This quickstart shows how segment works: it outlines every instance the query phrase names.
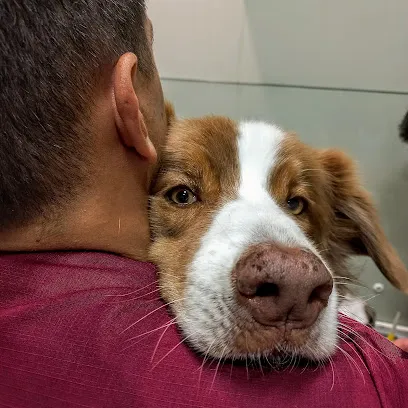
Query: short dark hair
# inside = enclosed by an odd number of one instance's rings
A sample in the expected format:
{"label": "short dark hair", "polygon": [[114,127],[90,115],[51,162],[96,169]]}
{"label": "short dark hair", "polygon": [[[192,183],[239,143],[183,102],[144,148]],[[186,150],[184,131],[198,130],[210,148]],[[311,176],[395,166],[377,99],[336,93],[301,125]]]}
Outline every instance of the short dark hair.
{"label": "short dark hair", "polygon": [[74,197],[78,186],[85,178],[89,137],[84,124],[91,102],[96,83],[101,77],[101,69],[115,63],[120,55],[129,51],[138,54],[138,69],[147,77],[152,71],[152,57],[145,31],[146,16],[144,0],[0,0],[0,102],[1,110],[0,133],[0,230],[23,226],[37,218],[51,213],[53,207],[58,208]]}
{"label": "short dark hair", "polygon": [[401,123],[399,127],[399,131],[401,139],[406,142],[408,142],[408,111],[407,111],[404,118]]}

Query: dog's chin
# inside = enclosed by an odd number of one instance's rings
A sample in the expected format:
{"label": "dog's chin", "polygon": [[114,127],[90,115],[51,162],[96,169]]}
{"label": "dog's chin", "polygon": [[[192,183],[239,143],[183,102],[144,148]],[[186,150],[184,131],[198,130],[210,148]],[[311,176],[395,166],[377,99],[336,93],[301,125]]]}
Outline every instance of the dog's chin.
{"label": "dog's chin", "polygon": [[336,342],[321,341],[318,335],[316,339],[312,332],[319,331],[314,328],[299,330],[291,330],[285,335],[282,334],[280,329],[269,328],[256,332],[242,331],[238,332],[235,341],[218,341],[208,345],[203,343],[201,339],[196,339],[192,336],[186,335],[187,342],[195,351],[206,359],[230,360],[235,361],[265,361],[273,365],[280,365],[295,361],[299,362],[305,361],[317,364],[323,363],[329,360],[334,353],[336,348]]}
{"label": "dog's chin", "polygon": [[244,360],[255,361],[264,360],[274,365],[280,365],[284,362],[303,361],[320,364],[329,360],[336,350],[338,337],[337,332],[338,327],[336,301],[336,296],[333,296],[328,306],[320,315],[314,324],[308,328],[294,329],[285,325],[280,327],[266,326],[258,323],[244,314],[236,313],[235,317],[230,315],[227,320],[225,315],[217,321],[216,319],[204,320],[199,317],[206,313],[191,313],[192,309],[187,307],[174,307],[173,312],[177,318],[178,323],[187,344],[206,359],[231,360],[235,361]]}

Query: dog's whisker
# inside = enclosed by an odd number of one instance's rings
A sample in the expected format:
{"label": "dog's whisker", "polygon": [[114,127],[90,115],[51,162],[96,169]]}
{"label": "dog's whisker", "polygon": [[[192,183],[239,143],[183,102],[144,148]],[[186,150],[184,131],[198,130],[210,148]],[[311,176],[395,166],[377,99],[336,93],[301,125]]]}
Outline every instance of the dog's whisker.
{"label": "dog's whisker", "polygon": [[335,375],[334,364],[332,358],[329,356],[328,360],[330,364],[332,371],[332,385],[330,389],[330,392],[333,391],[335,384]]}
{"label": "dog's whisker", "polygon": [[[348,334],[343,332],[339,332],[339,337],[343,339],[343,340],[347,340],[345,338],[340,336],[340,334],[350,340],[353,345],[357,347],[360,347],[363,353],[365,351],[358,345],[355,342]],[[352,349],[361,362],[363,366],[364,367],[366,368],[368,373],[369,373],[369,371],[364,361],[359,353],[353,347]]]}
{"label": "dog's whisker", "polygon": [[155,356],[161,342],[161,341],[163,338],[168,329],[172,326],[171,325],[167,325],[161,334],[159,338],[153,351],[152,356],[150,361],[153,362]]}
{"label": "dog's whisker", "polygon": [[[375,352],[380,356],[379,360],[383,362],[383,364],[385,364],[383,361],[382,357],[386,359],[389,359],[389,357],[376,348],[365,340],[363,336],[362,336],[358,333],[347,326],[341,325],[341,329],[346,331],[352,335],[353,335],[363,342]],[[363,355],[364,353],[365,355],[364,350],[360,344],[359,344],[353,339],[348,336],[346,337],[349,337],[351,342],[362,351]],[[346,332],[342,334],[346,335]]]}
{"label": "dog's whisker", "polygon": [[[309,365],[309,359],[306,360],[306,364],[305,366],[301,372],[302,375],[304,372],[305,372]],[[309,349],[311,348],[309,347],[308,347]]]}
{"label": "dog's whisker", "polygon": [[289,372],[291,373],[296,366],[297,364],[298,354],[297,356],[296,352],[295,350],[292,354],[292,357],[291,362],[289,366],[290,368]]}
{"label": "dog's whisker", "polygon": [[189,335],[182,338],[182,340],[180,341],[169,351],[153,365],[151,369],[152,371],[167,357],[173,352],[189,338],[195,335],[197,333],[193,333]]}
{"label": "dog's whisker", "polygon": [[177,317],[175,317],[169,322],[168,322],[165,324],[156,328],[143,333],[136,336],[130,338],[125,341],[127,342],[143,337],[147,335],[155,332],[163,328],[176,324],[176,321]]}
{"label": "dog's whisker", "polygon": [[[392,374],[391,373],[387,365],[383,360],[383,358],[387,359],[388,361],[389,357],[376,348],[371,344],[362,336],[354,330],[348,326],[344,324],[339,324],[339,327],[343,330],[353,335],[362,341],[376,353],[379,355],[379,359],[376,359],[376,363],[379,360],[385,367],[389,374],[390,375]],[[364,354],[367,358],[371,360],[370,358],[365,352],[361,345],[345,333],[343,331],[343,335],[347,336],[353,344],[361,350],[362,354]]]}
{"label": "dog's whisker", "polygon": [[124,342],[128,342],[133,340],[140,339],[138,341],[134,341],[130,344],[122,349],[121,352],[122,353],[128,349],[132,347],[134,347],[142,341],[144,340],[144,337],[157,331],[164,328],[166,330],[172,326],[173,326],[177,323],[173,321],[170,322],[165,324],[159,327],[151,330],[140,335],[127,340]]}
{"label": "dog's whisker", "polygon": [[[139,300],[149,295],[157,292],[160,291],[160,288],[157,288],[152,291],[148,292],[134,298],[127,299],[123,299],[112,302],[113,303],[118,303],[129,302]],[[154,300],[160,300],[160,298],[155,298],[157,299],[151,299]]]}
{"label": "dog's whisker", "polygon": [[185,299],[183,298],[181,299],[177,299],[170,302],[168,302],[162,305],[150,312],[145,315],[139,319],[135,322],[130,325],[119,334],[121,334],[125,333],[128,330],[151,315],[156,312],[168,306],[177,302],[184,301]]}
{"label": "dog's whisker", "polygon": [[210,391],[214,390],[213,389],[213,388],[217,374],[218,374],[218,370],[223,357],[227,347],[227,344],[222,351],[221,354],[221,355],[216,366],[215,372],[213,377],[212,382],[210,387]]}
{"label": "dog's whisker", "polygon": [[203,361],[198,370],[199,371],[198,382],[198,389],[200,388],[202,373],[203,373],[203,369],[208,358],[208,355],[212,347],[216,340],[215,338],[208,348],[204,355]]}
{"label": "dog's whisker", "polygon": [[347,280],[357,283],[359,282],[358,279],[344,276],[334,276],[333,279],[334,281],[339,280]]}
{"label": "dog's whisker", "polygon": [[139,288],[131,292],[126,293],[122,294],[110,294],[104,296],[108,297],[125,297],[139,292],[153,285],[157,284],[158,281],[156,280],[153,282],[152,282],[145,286],[141,288]]}
{"label": "dog's whisker", "polygon": [[233,355],[230,365],[231,363],[230,374],[230,382],[232,379],[232,375],[234,362],[235,360],[234,356]]}
{"label": "dog's whisker", "polygon": [[247,379],[249,382],[249,375],[248,360],[248,356],[246,356],[245,359],[245,365],[246,369]]}
{"label": "dog's whisker", "polygon": [[342,285],[347,286],[353,286],[360,287],[365,289],[369,289],[369,290],[371,289],[366,286],[361,284],[360,284],[348,282],[336,282],[336,281],[334,282],[336,286]]}
{"label": "dog's whisker", "polygon": [[258,354],[258,360],[260,371],[261,369],[262,376],[265,376],[262,365],[261,356],[262,355]]}
{"label": "dog's whisker", "polygon": [[351,368],[352,368],[350,362],[353,363],[354,366],[357,371],[361,376],[365,386],[365,378],[363,373],[361,369],[351,355],[341,347],[337,345],[336,344],[336,349],[337,349],[345,356],[347,361],[348,361]]}
{"label": "dog's whisker", "polygon": [[[338,294],[337,296],[341,306],[345,306],[347,311],[349,308],[347,303],[351,301],[350,297]],[[368,305],[368,302],[375,298],[376,297],[380,295],[378,294],[373,294],[375,295],[370,294],[370,295],[359,296],[357,299]],[[347,314],[351,317],[353,316],[357,317],[355,314],[348,310]],[[345,303],[345,305],[343,301],[347,302]]]}
{"label": "dog's whisker", "polygon": [[363,296],[359,297],[366,302],[368,302],[373,299],[379,296],[381,294],[377,293],[375,294],[374,294],[367,298],[367,296],[368,296],[370,295]]}

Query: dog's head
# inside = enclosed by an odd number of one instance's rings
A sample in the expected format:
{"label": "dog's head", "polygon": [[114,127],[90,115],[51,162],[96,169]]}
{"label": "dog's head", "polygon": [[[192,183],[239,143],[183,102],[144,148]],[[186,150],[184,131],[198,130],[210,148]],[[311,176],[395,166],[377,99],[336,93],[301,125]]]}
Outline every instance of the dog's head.
{"label": "dog's head", "polygon": [[344,153],[334,150],[316,150],[301,143],[294,135],[286,134],[278,127],[264,123],[246,122],[237,123],[221,116],[175,121],[170,132],[157,181],[152,191],[151,208],[151,223],[153,238],[151,258],[159,267],[162,296],[170,305],[184,334],[195,349],[214,357],[246,357],[289,353],[314,360],[325,359],[335,351],[337,336],[337,316],[339,299],[345,292],[347,273],[345,261],[350,254],[370,255],[385,276],[397,287],[408,292],[408,274],[384,234],[369,196],[359,185],[353,163]]}

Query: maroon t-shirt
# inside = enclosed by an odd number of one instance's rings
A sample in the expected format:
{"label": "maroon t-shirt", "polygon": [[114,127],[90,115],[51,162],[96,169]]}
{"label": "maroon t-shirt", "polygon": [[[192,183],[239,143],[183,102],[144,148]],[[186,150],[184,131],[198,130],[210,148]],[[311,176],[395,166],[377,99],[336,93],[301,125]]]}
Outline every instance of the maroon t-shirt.
{"label": "maroon t-shirt", "polygon": [[211,362],[205,362],[185,345],[168,315],[157,290],[155,269],[151,264],[137,262],[110,254],[91,252],[0,255],[0,407],[76,407],[149,408],[216,407],[229,408],[240,407],[375,408],[380,407],[399,408],[408,407],[408,355],[373,331],[348,319],[343,321],[352,329],[342,334],[346,341],[340,343],[341,350],[333,358],[332,363],[321,367],[302,367],[283,370],[263,369],[236,364]]}

